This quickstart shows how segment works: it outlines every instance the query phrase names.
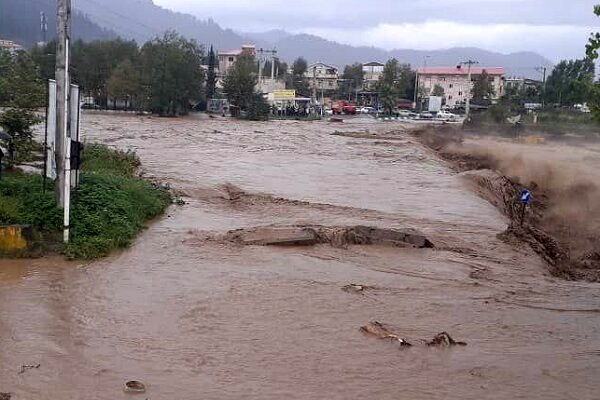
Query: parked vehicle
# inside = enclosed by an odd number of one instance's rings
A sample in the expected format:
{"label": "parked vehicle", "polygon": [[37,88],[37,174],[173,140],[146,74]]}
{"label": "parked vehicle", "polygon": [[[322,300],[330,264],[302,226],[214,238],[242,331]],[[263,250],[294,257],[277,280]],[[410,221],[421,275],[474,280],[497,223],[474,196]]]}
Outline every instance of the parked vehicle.
{"label": "parked vehicle", "polygon": [[343,102],[343,110],[344,114],[353,115],[357,114],[357,109],[356,105],[350,102]]}
{"label": "parked vehicle", "polygon": [[427,120],[429,120],[434,119],[434,114],[433,114],[430,112],[422,112],[418,114],[418,119]]}
{"label": "parked vehicle", "polygon": [[447,111],[439,111],[436,116],[436,118],[441,120],[448,121],[455,121],[457,120],[457,116],[454,114]]}

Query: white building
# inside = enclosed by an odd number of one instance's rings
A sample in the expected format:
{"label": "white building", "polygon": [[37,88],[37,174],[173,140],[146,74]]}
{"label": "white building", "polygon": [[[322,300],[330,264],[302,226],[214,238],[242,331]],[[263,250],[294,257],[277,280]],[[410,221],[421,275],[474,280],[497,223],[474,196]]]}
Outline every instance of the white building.
{"label": "white building", "polygon": [[256,45],[244,45],[241,49],[237,49],[228,51],[220,52],[218,54],[219,76],[224,77],[229,69],[233,66],[236,61],[240,56],[245,55],[253,57],[256,55]]}
{"label": "white building", "polygon": [[311,89],[315,88],[319,91],[332,91],[338,89],[338,83],[339,75],[337,67],[318,62],[309,65],[305,74]]}
{"label": "white building", "polygon": [[444,89],[444,97],[446,104],[451,106],[461,104],[465,102],[468,96],[470,96],[474,81],[485,71],[488,75],[495,94],[492,100],[496,100],[503,96],[504,92],[504,69],[500,67],[471,67],[471,82],[468,81],[468,68],[463,66],[457,67],[434,67],[418,68],[417,72],[418,76],[418,85],[420,94],[426,97],[430,96],[435,86],[438,85]]}
{"label": "white building", "polygon": [[362,65],[364,84],[365,89],[374,87],[374,86],[379,80],[383,73],[385,65],[381,63],[377,62],[370,62]]}
{"label": "white building", "polygon": [[0,49],[5,50],[11,53],[13,53],[24,50],[24,48],[18,44],[13,41],[0,39]]}

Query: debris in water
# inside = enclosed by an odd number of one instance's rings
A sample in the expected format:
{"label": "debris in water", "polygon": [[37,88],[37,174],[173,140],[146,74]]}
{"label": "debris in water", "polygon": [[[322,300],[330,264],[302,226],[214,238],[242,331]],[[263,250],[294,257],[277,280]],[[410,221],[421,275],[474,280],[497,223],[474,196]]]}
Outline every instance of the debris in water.
{"label": "debris in water", "polygon": [[427,342],[427,345],[430,346],[447,347],[459,345],[460,346],[465,346],[468,344],[464,342],[458,342],[453,339],[447,332],[443,332],[436,335],[432,340]]}
{"label": "debris in water", "polygon": [[363,334],[375,337],[379,339],[388,339],[394,342],[399,342],[401,346],[408,347],[413,346],[406,339],[402,338],[395,334],[386,327],[381,323],[377,321],[373,321],[366,325],[361,327],[360,330]]}
{"label": "debris in water", "polygon": [[[399,342],[401,346],[412,346],[412,344],[403,338],[393,332],[382,323],[377,321],[373,321],[366,325],[361,327],[360,330],[363,334],[381,339],[389,339],[393,342]],[[429,346],[443,347],[460,346],[466,346],[466,342],[460,342],[456,341],[446,332],[442,332],[437,335],[430,341],[422,341]]]}
{"label": "debris in water", "polygon": [[10,400],[12,396],[12,394],[10,393],[4,393],[0,392],[0,400]]}
{"label": "debris in water", "polygon": [[415,231],[386,229],[363,226],[340,227],[304,226],[272,227],[261,227],[250,229],[241,229],[228,232],[223,239],[245,245],[268,245],[280,246],[284,245],[305,246],[312,246],[318,244],[328,244],[335,247],[344,248],[350,245],[382,245],[396,247],[433,248],[434,244],[423,235]]}
{"label": "debris in water", "polygon": [[20,370],[19,373],[19,374],[23,374],[25,372],[30,369],[36,369],[40,368],[41,364],[36,364],[34,365],[22,365]]}
{"label": "debris in water", "polygon": [[373,289],[373,287],[359,284],[350,284],[343,287],[342,288],[343,291],[351,293],[362,293],[367,290],[369,289]]}
{"label": "debris in water", "polygon": [[144,393],[146,390],[145,386],[142,382],[134,380],[130,381],[125,382],[123,390],[128,393]]}

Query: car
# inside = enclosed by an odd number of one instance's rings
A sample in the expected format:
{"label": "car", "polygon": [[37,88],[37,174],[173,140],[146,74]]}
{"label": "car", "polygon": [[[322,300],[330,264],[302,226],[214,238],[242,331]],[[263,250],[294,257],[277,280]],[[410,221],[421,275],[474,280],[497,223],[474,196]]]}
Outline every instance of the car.
{"label": "car", "polygon": [[436,118],[441,120],[448,121],[455,121],[457,118],[458,117],[454,114],[447,111],[440,111],[436,114]]}
{"label": "car", "polygon": [[430,112],[422,112],[418,114],[418,119],[430,120],[434,118],[434,114],[433,114]]}
{"label": "car", "polygon": [[325,115],[333,115],[334,113],[334,111],[332,109],[328,108],[327,107],[324,111]]}
{"label": "car", "polygon": [[362,114],[369,114],[373,113],[373,109],[372,107],[368,107],[364,106],[360,108],[359,111]]}

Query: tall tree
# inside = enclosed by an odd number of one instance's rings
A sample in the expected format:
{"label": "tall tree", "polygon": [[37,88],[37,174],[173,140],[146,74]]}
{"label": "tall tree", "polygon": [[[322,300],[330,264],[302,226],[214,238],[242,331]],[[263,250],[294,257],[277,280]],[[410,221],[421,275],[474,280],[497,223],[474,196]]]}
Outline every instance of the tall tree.
{"label": "tall tree", "polygon": [[224,81],[224,90],[230,103],[239,107],[243,110],[247,110],[252,102],[258,80],[255,65],[255,61],[254,57],[248,56],[241,56],[236,61],[234,65],[228,71]]}
{"label": "tall tree", "polygon": [[294,62],[292,66],[292,74],[290,78],[291,82],[288,83],[288,88],[296,90],[297,95],[309,97],[311,94],[309,83],[306,74],[308,69],[308,65],[307,61],[303,58],[299,56]]}
{"label": "tall tree", "polygon": [[409,64],[400,64],[398,60],[394,58],[387,61],[378,85],[379,100],[382,106],[391,114],[400,99],[404,98],[411,99],[414,95],[414,91],[415,71],[412,70]]}
{"label": "tall tree", "polygon": [[127,41],[120,39],[104,40],[87,43],[80,40],[73,43],[71,54],[72,54],[71,74],[73,82],[79,84],[83,93],[88,96],[94,97],[99,104],[106,106],[108,93],[107,86],[108,80],[111,75],[117,66],[126,60],[130,60],[133,65],[137,65],[139,57],[139,49],[135,41]]}
{"label": "tall tree", "polygon": [[168,32],[161,38],[157,38],[145,44],[142,49],[141,54],[143,77],[143,83],[147,90],[148,101],[147,108],[155,114],[173,116],[187,113],[193,104],[199,102],[204,78],[204,74],[201,68],[201,62],[203,54],[202,48],[194,41],[189,41],[174,32]]}
{"label": "tall tree", "polygon": [[[600,83],[596,82],[592,85],[590,85],[589,102],[591,106],[592,115],[597,122],[600,122]],[[590,38],[586,47],[586,52],[587,56],[592,62],[597,60],[599,55],[598,51],[600,48],[600,33],[596,32],[591,34]],[[596,16],[600,16],[600,5],[594,5],[594,13]]]}
{"label": "tall tree", "polygon": [[361,63],[353,63],[355,64],[345,66],[342,76],[343,81],[345,84],[341,85],[340,89],[340,96],[345,97],[356,92],[358,90],[362,88],[363,81],[364,77],[363,67]]}
{"label": "tall tree", "polygon": [[141,105],[139,100],[142,94],[141,77],[139,72],[134,66],[130,60],[125,60],[118,65],[113,72],[108,80],[107,85],[108,95],[114,99],[116,105],[117,100],[121,100],[125,101],[125,106],[128,110],[132,106],[136,108],[140,107]]}
{"label": "tall tree", "polygon": [[586,102],[589,98],[593,83],[594,73],[594,62],[589,58],[578,60],[564,60],[557,64],[547,80],[546,85],[546,100],[561,105],[567,105],[572,106],[573,104]]}
{"label": "tall tree", "polygon": [[217,61],[214,50],[212,45],[211,45],[208,57],[208,66],[206,88],[206,93],[207,99],[211,99],[215,97],[216,91],[216,80],[217,82],[216,69]]}
{"label": "tall tree", "polygon": [[20,52],[13,54],[0,49],[0,106],[5,108],[0,115],[0,124],[11,138],[6,143],[9,150],[9,165],[12,165],[13,161],[17,162],[27,160],[30,156],[34,145],[32,126],[39,122],[35,109],[45,104],[45,88],[36,65],[27,52]]}
{"label": "tall tree", "polygon": [[489,75],[486,70],[483,70],[481,74],[476,76],[471,93],[472,95],[472,103],[479,104],[490,103],[495,94],[495,91]]}

